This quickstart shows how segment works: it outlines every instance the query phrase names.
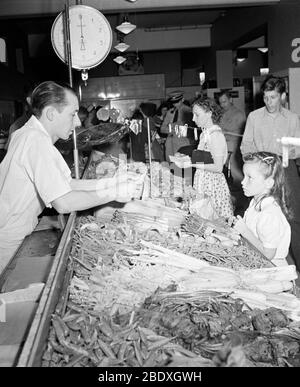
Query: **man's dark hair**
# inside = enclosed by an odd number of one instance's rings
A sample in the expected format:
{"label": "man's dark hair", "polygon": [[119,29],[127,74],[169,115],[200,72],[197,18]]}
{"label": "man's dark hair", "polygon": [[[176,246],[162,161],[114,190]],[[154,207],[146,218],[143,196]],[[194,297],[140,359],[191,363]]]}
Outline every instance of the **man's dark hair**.
{"label": "man's dark hair", "polygon": [[264,82],[261,87],[261,92],[263,93],[267,91],[271,91],[275,90],[280,94],[284,94],[282,93],[286,92],[286,86],[285,82],[283,78],[273,76],[269,76]]}
{"label": "man's dark hair", "polygon": [[230,90],[228,89],[224,89],[223,91],[222,89],[218,95],[218,99],[224,95],[229,99],[231,99]]}
{"label": "man's dark hair", "polygon": [[156,111],[156,114],[160,116],[162,114],[162,110],[163,108],[167,108],[168,110],[171,109],[172,105],[173,106],[171,102],[169,101],[163,101],[159,106]]}
{"label": "man's dark hair", "polygon": [[67,90],[77,96],[74,90],[70,86],[66,85],[60,85],[52,81],[45,81],[37,86],[32,93],[31,101],[31,105],[32,113],[38,118],[40,117],[44,108],[51,105],[56,107],[60,111],[68,104],[66,94]]}
{"label": "man's dark hair", "polygon": [[139,109],[137,107],[133,113],[131,119],[142,120],[143,120],[143,116]]}
{"label": "man's dark hair", "polygon": [[153,117],[155,115],[156,111],[156,105],[154,103],[146,102],[142,102],[139,107],[140,109],[146,117]]}

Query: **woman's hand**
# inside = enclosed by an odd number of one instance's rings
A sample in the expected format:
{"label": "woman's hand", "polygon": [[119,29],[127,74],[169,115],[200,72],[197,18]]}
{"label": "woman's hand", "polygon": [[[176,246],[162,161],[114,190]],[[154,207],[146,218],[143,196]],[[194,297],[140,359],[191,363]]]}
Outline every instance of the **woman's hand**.
{"label": "woman's hand", "polygon": [[175,163],[176,166],[180,168],[187,169],[185,168],[190,168],[192,165],[191,160],[176,160]]}
{"label": "woman's hand", "polygon": [[170,161],[175,163],[175,165],[179,168],[188,168],[192,166],[191,159],[189,156],[177,152],[173,155],[175,156],[170,156]]}

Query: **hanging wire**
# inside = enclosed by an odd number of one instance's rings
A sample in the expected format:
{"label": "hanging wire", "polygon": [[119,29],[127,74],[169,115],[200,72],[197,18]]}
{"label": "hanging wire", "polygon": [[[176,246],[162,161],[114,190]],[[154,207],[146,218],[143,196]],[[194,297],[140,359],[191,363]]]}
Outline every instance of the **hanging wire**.
{"label": "hanging wire", "polygon": [[[136,58],[137,62],[139,62],[139,58],[140,60],[138,53],[138,45],[136,40]],[[137,27],[137,15],[135,11],[134,16],[135,20],[135,24]],[[135,31],[136,33],[137,28]]]}
{"label": "hanging wire", "polygon": [[[135,20],[135,24],[137,27],[137,15],[136,11],[134,15]],[[138,49],[137,36],[135,40],[136,40],[136,48],[138,52]],[[135,34],[136,34],[137,29],[136,27]],[[138,54],[137,57],[138,59]]]}

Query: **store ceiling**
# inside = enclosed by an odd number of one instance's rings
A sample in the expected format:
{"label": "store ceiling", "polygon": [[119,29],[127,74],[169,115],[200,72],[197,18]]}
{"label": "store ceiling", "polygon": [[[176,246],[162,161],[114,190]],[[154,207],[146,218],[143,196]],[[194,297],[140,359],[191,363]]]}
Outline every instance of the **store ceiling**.
{"label": "store ceiling", "polygon": [[[116,12],[140,12],[171,9],[183,10],[189,8],[204,8],[230,6],[236,6],[263,5],[273,3],[277,3],[281,0],[137,0],[133,3],[132,0],[69,0],[69,5],[82,3],[82,4],[91,6],[97,8],[105,13]],[[30,16],[37,15],[54,14],[60,12],[67,1],[59,0],[1,0],[0,5],[0,16],[19,16],[26,15]]]}
{"label": "store ceiling", "polygon": [[[138,0],[134,2],[127,0],[69,0],[69,5],[80,4],[91,6],[98,9],[105,14],[113,28],[119,24],[125,14],[129,15],[129,19],[140,28],[159,28],[175,26],[186,26],[195,25],[212,24],[220,17],[224,16],[226,10],[230,12],[230,7],[239,7],[243,6],[275,4],[280,0]],[[26,26],[28,32],[38,33],[37,29],[43,29],[42,24],[48,19],[53,19],[57,14],[63,10],[66,1],[62,0],[0,0],[0,19],[4,20],[13,19],[17,19],[23,22],[23,27]],[[34,17],[35,23],[31,23]],[[42,23],[36,23],[39,19]],[[26,20],[31,22],[26,24]]]}

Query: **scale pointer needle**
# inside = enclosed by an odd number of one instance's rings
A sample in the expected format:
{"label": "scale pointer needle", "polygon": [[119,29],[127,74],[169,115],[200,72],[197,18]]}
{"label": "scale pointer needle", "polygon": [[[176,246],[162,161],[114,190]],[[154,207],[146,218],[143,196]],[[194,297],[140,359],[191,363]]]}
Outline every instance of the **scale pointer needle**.
{"label": "scale pointer needle", "polygon": [[80,23],[81,35],[81,42],[80,49],[81,51],[85,51],[86,50],[84,41],[83,28],[82,18],[83,18],[81,14],[79,14]]}

